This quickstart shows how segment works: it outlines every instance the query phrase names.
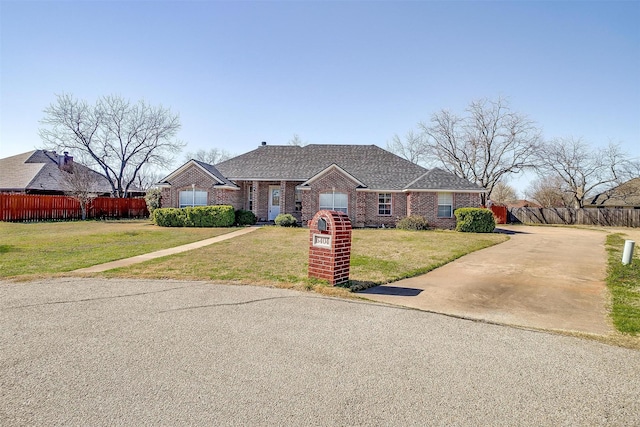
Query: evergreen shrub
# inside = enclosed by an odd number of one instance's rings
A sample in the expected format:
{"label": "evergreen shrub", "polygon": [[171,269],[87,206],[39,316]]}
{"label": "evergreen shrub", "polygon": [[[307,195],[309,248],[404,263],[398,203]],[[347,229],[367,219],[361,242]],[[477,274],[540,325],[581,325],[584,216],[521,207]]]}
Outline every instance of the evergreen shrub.
{"label": "evergreen shrub", "polygon": [[404,217],[400,219],[400,220],[396,222],[396,228],[404,230],[427,230],[429,227],[426,218],[423,216],[415,215],[411,215],[413,216]]}
{"label": "evergreen shrub", "polygon": [[295,217],[293,215],[289,214],[279,214],[275,219],[274,221],[276,225],[284,227],[293,227],[297,225],[297,221]]}
{"label": "evergreen shrub", "polygon": [[464,232],[485,233],[490,233],[494,231],[495,227],[495,219],[491,210],[484,208],[460,208],[454,211],[456,219],[456,231]]}
{"label": "evergreen shrub", "polygon": [[252,211],[246,210],[237,210],[235,213],[235,221],[236,225],[241,226],[248,225],[252,225],[256,224],[257,220],[256,215]]}

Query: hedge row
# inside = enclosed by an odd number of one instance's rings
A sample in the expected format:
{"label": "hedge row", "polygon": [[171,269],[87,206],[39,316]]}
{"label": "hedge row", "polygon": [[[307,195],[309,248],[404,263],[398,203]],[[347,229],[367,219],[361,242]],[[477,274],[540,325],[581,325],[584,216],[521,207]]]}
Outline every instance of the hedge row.
{"label": "hedge row", "polygon": [[180,208],[159,208],[154,210],[153,215],[153,221],[157,226],[174,227],[228,227],[233,226],[236,221],[236,215],[233,207],[226,205],[217,205],[215,206],[203,206]]}

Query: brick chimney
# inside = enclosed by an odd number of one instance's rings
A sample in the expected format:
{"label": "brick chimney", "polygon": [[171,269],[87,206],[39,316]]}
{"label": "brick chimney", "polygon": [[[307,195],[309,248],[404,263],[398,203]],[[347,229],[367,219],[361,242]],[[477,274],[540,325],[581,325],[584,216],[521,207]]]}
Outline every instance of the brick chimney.
{"label": "brick chimney", "polygon": [[58,155],[58,165],[61,170],[68,172],[72,172],[73,166],[73,157],[68,155],[69,153],[65,151],[63,155]]}

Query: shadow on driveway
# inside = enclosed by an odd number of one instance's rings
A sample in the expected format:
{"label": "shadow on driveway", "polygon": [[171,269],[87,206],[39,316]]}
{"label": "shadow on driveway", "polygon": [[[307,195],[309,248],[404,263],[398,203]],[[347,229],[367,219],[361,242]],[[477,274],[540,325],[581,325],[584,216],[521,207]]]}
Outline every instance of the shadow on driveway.
{"label": "shadow on driveway", "polygon": [[383,285],[367,289],[360,292],[358,292],[362,294],[381,295],[406,296],[416,296],[420,294],[423,290],[423,289],[403,287],[398,287],[392,286]]}

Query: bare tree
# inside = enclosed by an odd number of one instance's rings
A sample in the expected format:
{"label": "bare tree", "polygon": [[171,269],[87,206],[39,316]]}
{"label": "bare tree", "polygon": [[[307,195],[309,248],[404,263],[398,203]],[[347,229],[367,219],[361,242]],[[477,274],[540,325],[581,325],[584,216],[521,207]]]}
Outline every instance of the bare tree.
{"label": "bare tree", "polygon": [[425,134],[417,133],[412,130],[406,133],[404,141],[396,134],[393,138],[391,142],[387,142],[387,150],[400,156],[416,164],[425,164],[427,160],[427,144],[425,140]]}
{"label": "bare tree", "polygon": [[294,134],[291,140],[288,141],[287,145],[299,146],[301,147],[307,145],[307,142],[303,141],[298,134],[294,133]]}
{"label": "bare tree", "polygon": [[619,145],[611,143],[606,148],[598,149],[593,148],[580,139],[572,138],[558,138],[544,144],[537,154],[539,166],[538,171],[541,177],[546,179],[553,178],[561,182],[564,192],[569,194],[572,206],[576,208],[583,208],[587,199],[598,191],[614,185],[618,185],[630,178],[629,173],[631,164],[626,154],[622,152]]}
{"label": "bare tree", "polygon": [[499,204],[505,204],[513,202],[517,199],[517,194],[515,189],[510,185],[499,180],[494,186],[492,193],[491,200]]}
{"label": "bare tree", "polygon": [[223,149],[213,148],[208,150],[200,149],[195,152],[189,152],[185,153],[184,160],[186,162],[192,159],[196,160],[212,165],[216,164],[234,157],[233,154]]}
{"label": "bare tree", "polygon": [[482,99],[471,103],[466,111],[467,115],[460,117],[446,110],[433,114],[429,124],[421,123],[420,127],[425,132],[427,154],[432,155],[439,165],[458,176],[473,182],[486,189],[487,193],[482,195],[482,203],[486,205],[486,200],[490,197],[496,183],[511,174],[515,174],[534,166],[534,155],[541,141],[540,132],[535,123],[524,115],[511,111],[507,101],[500,98],[496,100]]}
{"label": "bare tree", "polygon": [[543,207],[546,208],[571,207],[571,199],[570,195],[562,181],[556,177],[545,178],[539,178],[531,182],[525,191],[525,198],[531,199]]}
{"label": "bare tree", "polygon": [[75,199],[80,203],[82,220],[86,219],[88,207],[106,185],[106,178],[94,171],[84,166],[73,163],[61,173],[63,188],[66,188],[65,193]]}
{"label": "bare tree", "polygon": [[176,154],[181,150],[184,144],[174,138],[181,127],[179,117],[162,106],[154,107],[143,101],[132,104],[127,100],[117,96],[106,96],[99,99],[93,106],[82,100],[78,100],[70,95],[57,95],[57,100],[44,110],[45,116],[41,121],[40,135],[46,147],[52,149],[73,151],[86,165],[100,170],[111,182],[113,195],[117,197],[126,197],[130,188],[135,182],[142,168],[147,164],[162,168],[170,167]]}
{"label": "bare tree", "polygon": [[157,168],[148,166],[141,168],[135,179],[131,188],[133,190],[137,190],[145,192],[147,191],[159,182],[166,174],[161,173]]}

